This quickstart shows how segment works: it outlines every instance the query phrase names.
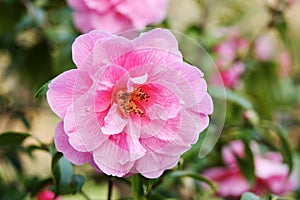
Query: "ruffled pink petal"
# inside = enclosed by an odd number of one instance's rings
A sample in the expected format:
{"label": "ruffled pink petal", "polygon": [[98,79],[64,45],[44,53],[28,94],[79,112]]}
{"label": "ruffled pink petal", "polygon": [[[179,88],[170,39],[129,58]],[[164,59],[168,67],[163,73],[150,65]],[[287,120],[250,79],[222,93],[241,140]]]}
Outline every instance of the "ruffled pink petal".
{"label": "ruffled pink petal", "polygon": [[145,84],[141,87],[140,88],[144,90],[150,97],[146,103],[143,99],[139,102],[145,107],[146,113],[150,118],[151,119],[156,119],[167,120],[167,119],[176,117],[180,110],[180,104],[178,100],[176,95],[174,95],[170,89],[162,85],[154,83],[148,83],[150,84]]}
{"label": "ruffled pink petal", "polygon": [[148,178],[156,178],[162,175],[163,172],[167,169],[169,169],[173,167],[178,163],[179,157],[179,156],[166,155],[153,153],[147,153],[145,156],[140,159],[136,161],[135,166],[136,170],[144,176]]}
{"label": "ruffled pink petal", "polygon": [[188,108],[188,110],[203,114],[208,115],[212,114],[213,112],[213,103],[212,99],[208,93],[205,93],[200,103],[197,105],[191,108]]}
{"label": "ruffled pink petal", "polygon": [[142,138],[140,140],[141,144],[147,149],[147,152],[155,153],[157,154],[166,155],[179,156],[186,151],[191,148],[191,145],[182,143],[179,143],[177,139],[167,141],[157,137],[153,136],[154,137]]}
{"label": "ruffled pink petal", "polygon": [[128,53],[129,52],[133,51],[133,47],[131,43],[128,39],[121,37],[115,36],[104,42],[96,43],[95,45],[95,49],[93,53],[93,63],[96,65],[106,65],[114,63],[118,58]]}
{"label": "ruffled pink petal", "polygon": [[[99,44],[102,43],[112,37],[110,33],[98,30],[96,30],[86,34],[84,34],[76,38],[72,46],[72,57],[74,62],[78,68],[80,68],[84,65],[85,66],[92,66],[92,58],[90,55],[94,50],[95,43]],[[78,16],[79,19],[82,19],[83,16],[79,15],[81,16]],[[75,19],[77,18],[75,15]]]}
{"label": "ruffled pink petal", "polygon": [[134,68],[129,71],[129,72],[132,78],[133,77],[141,76],[147,73],[148,74],[148,78],[147,82],[150,83],[154,83],[159,84],[170,90],[174,94],[177,96],[178,100],[183,107],[191,107],[197,104],[197,99],[193,90],[187,81],[175,70],[167,66],[155,65],[143,65]]}
{"label": "ruffled pink petal", "polygon": [[60,122],[57,126],[55,132],[54,139],[55,145],[58,151],[63,153],[64,157],[74,164],[79,165],[83,164],[90,161],[92,158],[91,154],[88,152],[81,152],[74,149],[70,144],[68,140],[68,136],[65,133],[63,127],[63,122]]}
{"label": "ruffled pink petal", "polygon": [[169,31],[161,29],[155,29],[146,33],[143,33],[132,41],[135,49],[134,51],[131,51],[126,54],[122,55],[119,59],[115,61],[116,64],[122,66],[126,69],[129,70],[138,66],[145,65],[149,66],[154,65],[160,65],[162,66],[173,63],[177,61],[182,63],[182,56],[178,48],[178,44],[175,37]]}
{"label": "ruffled pink petal", "polygon": [[186,63],[180,62],[176,62],[169,67],[171,67],[177,71],[190,85],[190,86],[193,90],[195,95],[195,97],[199,103],[204,97],[204,95],[207,95],[207,85],[205,79],[203,78],[204,74],[198,69],[197,68]]}
{"label": "ruffled pink petal", "polygon": [[74,130],[81,140],[87,150],[91,151],[100,146],[108,137],[102,133],[101,128],[104,122],[104,118],[107,114],[107,111],[99,112],[95,112],[93,104],[93,96],[87,94],[81,97],[76,101],[74,102],[72,107],[68,111],[66,116],[64,120],[66,129],[67,131]]}
{"label": "ruffled pink petal", "polygon": [[[126,136],[122,135],[119,139],[118,135],[114,135],[109,137],[113,139],[108,140],[105,142],[103,144],[93,151],[93,158],[95,163],[99,168],[102,171],[106,174],[121,177],[129,173],[134,164],[134,162],[130,162],[129,154],[126,140]],[[114,142],[110,140],[116,140],[112,138],[114,137],[118,137],[116,138],[120,140],[120,142]]]}
{"label": "ruffled pink petal", "polygon": [[117,135],[113,135],[110,137],[110,141],[114,143],[116,145],[121,149],[126,151],[127,153],[123,155],[121,160],[120,158],[119,162],[122,164],[126,164],[128,162],[132,162],[144,156],[146,152],[146,150],[142,144],[141,144],[139,136],[140,127],[132,126],[131,127],[132,123],[129,119],[129,124],[127,127],[126,131],[121,133]]}
{"label": "ruffled pink petal", "polygon": [[129,79],[129,75],[128,75],[127,71],[120,67],[115,65],[110,65],[94,75],[93,78],[95,82],[94,86],[91,90],[95,93],[94,102],[95,111],[97,112],[101,112],[105,110],[113,103],[114,99],[113,94],[114,96],[114,91],[117,89],[116,86],[123,87],[122,83],[118,83],[124,79],[125,79],[123,84],[125,85],[125,80]]}
{"label": "ruffled pink petal", "polygon": [[118,110],[118,108],[117,104],[113,104],[104,119],[104,123],[102,127],[101,128],[102,133],[107,135],[111,135],[118,134],[123,131],[124,127],[127,125],[128,121],[122,117]]}
{"label": "ruffled pink petal", "polygon": [[110,65],[109,65],[103,70],[102,70],[93,77],[95,82],[97,82],[97,88],[95,89],[103,91],[104,90],[109,90],[114,88],[122,79],[123,78],[129,79],[129,75],[127,71],[123,68],[117,65],[113,64]]}
{"label": "ruffled pink petal", "polygon": [[[178,49],[178,43],[176,37],[169,31],[170,30],[157,28],[147,32],[143,33],[138,37],[133,40],[134,47],[138,50],[136,51],[150,50],[148,49],[155,50],[160,50],[160,52],[164,52],[166,53],[168,52],[171,56],[173,53],[173,57],[177,57],[177,60],[182,59],[182,55],[180,51]],[[150,64],[152,63],[147,63]]]}
{"label": "ruffled pink petal", "polygon": [[73,69],[75,70],[70,70],[65,72],[61,74],[51,81],[51,82],[48,86],[49,90],[48,88],[47,94],[46,94],[49,105],[55,114],[56,114],[61,118],[63,118],[68,107],[72,104],[73,98],[73,89],[76,79],[77,79],[78,71],[78,70]]}

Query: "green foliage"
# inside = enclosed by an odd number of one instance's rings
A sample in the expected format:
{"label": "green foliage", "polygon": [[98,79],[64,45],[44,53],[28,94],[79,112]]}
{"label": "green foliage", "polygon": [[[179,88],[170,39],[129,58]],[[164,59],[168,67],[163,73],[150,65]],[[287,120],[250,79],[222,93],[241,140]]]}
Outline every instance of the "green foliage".
{"label": "green foliage", "polygon": [[55,185],[55,192],[57,195],[66,194],[73,194],[80,191],[84,183],[85,179],[84,177],[80,175],[74,174],[72,164],[64,158],[61,153],[57,152],[58,153],[55,153],[52,159],[52,162],[51,167]]}
{"label": "green foliage", "polygon": [[9,132],[5,132],[0,135],[0,147],[15,147],[21,145],[26,138],[30,136],[30,134],[26,133]]}
{"label": "green foliage", "polygon": [[241,200],[264,200],[258,196],[254,194],[249,192],[246,192],[242,195]]}
{"label": "green foliage", "polygon": [[210,187],[214,192],[216,191],[216,187],[214,183],[207,178],[197,173],[191,172],[180,171],[176,171],[172,173],[171,172],[170,177],[178,178],[189,177],[201,182],[203,182],[210,186]]}
{"label": "green foliage", "polygon": [[36,91],[35,97],[38,98],[39,98],[46,94],[48,90],[48,86],[51,81],[46,82],[44,85],[43,84],[37,92]]}

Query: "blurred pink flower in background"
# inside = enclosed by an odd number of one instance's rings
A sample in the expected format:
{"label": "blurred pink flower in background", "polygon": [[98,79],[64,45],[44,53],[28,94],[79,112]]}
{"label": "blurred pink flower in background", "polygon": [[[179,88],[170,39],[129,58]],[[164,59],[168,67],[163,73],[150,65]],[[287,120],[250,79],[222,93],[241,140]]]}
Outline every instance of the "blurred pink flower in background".
{"label": "blurred pink flower in background", "polygon": [[228,39],[220,43],[214,47],[214,51],[216,55],[216,64],[219,70],[221,77],[221,81],[216,75],[212,77],[212,83],[218,85],[223,85],[228,88],[234,88],[238,85],[240,81],[240,77],[243,73],[245,68],[243,62],[239,61],[238,62],[238,58],[245,54],[249,47],[249,42],[245,39],[240,36],[236,29],[233,30]]}
{"label": "blurred pink flower in background", "polygon": [[149,25],[153,25],[161,22],[165,18],[168,6],[169,0],[67,0],[68,4],[74,11],[73,15],[74,19],[74,24],[81,32],[86,33],[92,30],[97,29],[104,30],[112,33],[116,33],[130,29],[139,28],[143,28]]}
{"label": "blurred pink flower in background", "polygon": [[292,61],[291,55],[287,51],[283,51],[279,53],[277,57],[277,61],[279,65],[279,72],[278,70],[279,76],[284,77],[288,76],[291,73]]}
{"label": "blurred pink flower in background", "polygon": [[255,41],[254,50],[254,54],[255,58],[259,60],[260,61],[267,61],[271,59],[274,53],[274,47],[271,40],[269,36],[265,35],[264,35],[260,37]]}
{"label": "blurred pink flower in background", "polygon": [[132,40],[101,31],[95,31],[79,36],[72,45],[73,60],[77,68],[63,73],[50,82],[47,94],[47,99],[51,108],[62,120],[57,126],[55,133],[55,144],[58,150],[70,161],[75,164],[83,164],[88,162],[97,170],[106,174],[120,177],[140,172],[144,177],[155,178],[161,175],[164,170],[174,167],[177,163],[181,154],[190,149],[191,145],[197,141],[199,134],[210,124],[208,115],[212,113],[213,107],[212,100],[207,91],[207,85],[200,70],[184,62],[176,39],[170,31],[162,29],[153,29]]}
{"label": "blurred pink flower in background", "polygon": [[296,3],[296,0],[287,0],[288,5],[291,6]]}
{"label": "blurred pink flower in background", "polygon": [[278,195],[283,195],[296,189],[298,184],[296,174],[292,173],[289,178],[288,174],[289,170],[287,165],[282,162],[282,158],[280,154],[276,152],[269,152],[263,155],[259,153],[258,147],[256,143],[251,143],[251,148],[254,155],[255,175],[256,179],[254,184],[252,187],[243,176],[236,161],[235,154],[242,158],[244,155],[244,147],[242,141],[233,141],[230,145],[223,148],[222,151],[222,155],[225,166],[223,167],[212,168],[204,171],[203,175],[207,177],[216,183],[218,188],[217,192],[220,196],[224,197],[239,198],[244,192],[249,191],[253,192],[258,195],[262,195],[268,192]]}
{"label": "blurred pink flower in background", "polygon": [[55,199],[55,193],[49,190],[44,190],[40,192],[39,192],[36,197],[37,197],[37,200],[61,200],[61,197],[59,196],[58,195]]}
{"label": "blurred pink flower in background", "polygon": [[240,76],[243,74],[244,70],[244,64],[241,62],[235,62],[229,69],[221,71],[220,72],[224,86],[228,88],[234,88],[239,84],[240,80]]}

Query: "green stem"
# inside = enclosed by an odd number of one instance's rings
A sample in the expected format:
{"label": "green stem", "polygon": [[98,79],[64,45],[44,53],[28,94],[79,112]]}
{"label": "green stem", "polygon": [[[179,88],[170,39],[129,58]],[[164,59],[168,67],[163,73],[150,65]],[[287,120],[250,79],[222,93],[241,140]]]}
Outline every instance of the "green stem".
{"label": "green stem", "polygon": [[111,200],[112,196],[113,182],[114,181],[110,178],[108,182],[108,193],[107,200]]}
{"label": "green stem", "polygon": [[141,175],[137,174],[133,176],[132,177],[131,184],[131,188],[132,192],[133,200],[145,200],[145,198],[143,190],[142,178]]}

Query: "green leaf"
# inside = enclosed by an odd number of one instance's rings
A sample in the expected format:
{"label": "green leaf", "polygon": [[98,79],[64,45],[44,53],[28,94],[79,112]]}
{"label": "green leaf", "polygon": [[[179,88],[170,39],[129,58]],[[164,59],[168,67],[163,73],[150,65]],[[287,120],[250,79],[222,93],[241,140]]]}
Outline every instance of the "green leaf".
{"label": "green leaf", "polygon": [[52,160],[52,164],[51,169],[52,167],[52,173],[54,178],[55,184],[56,194],[68,194],[72,193],[72,190],[70,189],[70,185],[72,181],[73,177],[73,169],[71,163],[64,158],[60,152],[58,152],[53,156]]}
{"label": "green leaf", "polygon": [[73,193],[79,192],[81,190],[83,185],[85,181],[85,177],[81,176],[83,175],[78,175],[76,174],[74,175],[73,175],[72,179],[72,183],[71,185],[73,189]]}
{"label": "green leaf", "polygon": [[213,98],[222,99],[224,98],[224,91],[225,89],[226,99],[226,100],[230,101],[239,105],[246,109],[252,109],[253,107],[253,106],[249,100],[248,100],[243,96],[242,95],[235,92],[231,90],[222,88],[214,87],[213,86],[209,88],[210,93]]}
{"label": "green leaf", "polygon": [[10,132],[6,132],[0,135],[0,147],[8,147],[17,146],[21,145],[26,138],[30,136],[30,134],[26,133]]}
{"label": "green leaf", "polygon": [[290,145],[286,136],[286,134],[284,130],[282,128],[278,127],[278,135],[280,139],[281,143],[281,145],[280,150],[283,157],[284,162],[286,162],[288,164],[289,168],[289,173],[290,175],[292,171],[294,166],[293,165],[293,156],[292,151],[290,147]]}
{"label": "green leaf", "polygon": [[48,89],[49,89],[48,86],[51,81],[52,80],[49,81],[42,85],[36,93],[34,97],[37,98],[39,98],[47,93]]}
{"label": "green leaf", "polygon": [[205,177],[197,173],[191,172],[179,171],[175,171],[170,174],[170,177],[178,178],[189,177],[195,179],[199,181],[204,182],[209,185],[211,189],[215,192],[216,191],[216,187],[214,183],[212,181]]}
{"label": "green leaf", "polygon": [[258,196],[257,196],[254,194],[250,192],[246,192],[242,195],[241,200],[264,200]]}
{"label": "green leaf", "polygon": [[227,89],[224,91],[226,92],[226,96],[227,100],[237,104],[241,106],[246,109],[252,109],[253,107],[250,101],[249,102],[246,98],[239,94],[231,90]]}
{"label": "green leaf", "polygon": [[245,158],[241,158],[237,155],[235,155],[236,160],[243,175],[248,181],[251,184],[253,184],[255,180],[255,173],[254,158],[253,154],[249,145],[247,141],[243,141],[244,145]]}

